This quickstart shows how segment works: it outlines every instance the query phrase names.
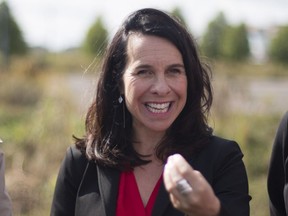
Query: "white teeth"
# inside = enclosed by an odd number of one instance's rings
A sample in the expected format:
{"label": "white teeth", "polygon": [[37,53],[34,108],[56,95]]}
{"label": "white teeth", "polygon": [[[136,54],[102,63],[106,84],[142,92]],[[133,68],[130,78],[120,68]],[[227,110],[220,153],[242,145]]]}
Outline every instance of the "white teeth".
{"label": "white teeth", "polygon": [[149,111],[153,112],[154,113],[163,113],[168,111],[170,104],[171,103],[149,103],[147,104],[146,104]]}
{"label": "white teeth", "polygon": [[147,106],[148,106],[155,109],[164,109],[169,107],[170,103],[166,102],[168,103],[160,103],[162,104],[158,103],[148,103]]}

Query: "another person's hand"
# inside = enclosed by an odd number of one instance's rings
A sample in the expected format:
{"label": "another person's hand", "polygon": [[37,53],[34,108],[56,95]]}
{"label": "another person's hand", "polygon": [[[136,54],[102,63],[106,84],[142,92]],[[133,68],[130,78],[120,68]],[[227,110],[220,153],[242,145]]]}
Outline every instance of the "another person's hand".
{"label": "another person's hand", "polygon": [[184,213],[188,215],[199,216],[215,216],[219,215],[220,209],[220,203],[219,199],[215,196],[214,192],[210,185],[199,171],[193,169],[187,162],[180,154],[176,154],[169,157],[165,166],[163,176],[166,189],[170,195],[170,199],[174,207]]}

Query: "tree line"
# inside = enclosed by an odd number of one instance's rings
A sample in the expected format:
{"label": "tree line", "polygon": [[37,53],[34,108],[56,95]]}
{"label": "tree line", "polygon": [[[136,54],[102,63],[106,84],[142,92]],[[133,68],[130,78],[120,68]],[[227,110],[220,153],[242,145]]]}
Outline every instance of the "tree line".
{"label": "tree line", "polygon": [[[199,41],[197,41],[202,54],[210,58],[215,59],[234,61],[244,61],[250,58],[250,51],[247,27],[244,23],[234,26],[229,24],[226,19],[224,13],[220,12],[213,20],[209,22],[206,30]],[[24,55],[29,52],[29,48],[23,37],[23,35],[20,27],[15,20],[6,2],[5,1],[0,4],[0,61],[8,62],[11,55]],[[109,35],[101,16],[97,17],[88,30],[85,38],[81,45],[83,51],[92,55],[96,55],[101,57],[107,45]],[[288,25],[286,26],[281,26],[276,34],[270,41],[267,54],[270,60],[275,62],[286,63],[288,62],[288,43],[286,43],[286,38],[288,38]],[[170,12],[182,23],[187,26],[185,19],[181,12],[180,8],[176,7]]]}

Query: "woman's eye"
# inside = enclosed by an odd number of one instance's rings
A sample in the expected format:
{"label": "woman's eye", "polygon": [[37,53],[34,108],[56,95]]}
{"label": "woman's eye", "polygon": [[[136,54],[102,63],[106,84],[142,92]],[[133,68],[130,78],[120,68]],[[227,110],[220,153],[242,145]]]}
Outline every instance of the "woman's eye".
{"label": "woman's eye", "polygon": [[170,71],[170,73],[175,74],[179,74],[183,73],[183,70],[182,70],[178,68],[172,68]]}
{"label": "woman's eye", "polygon": [[144,74],[148,71],[144,70],[140,70],[136,73],[139,74]]}
{"label": "woman's eye", "polygon": [[147,75],[151,74],[151,71],[147,70],[139,70],[138,72],[137,70],[137,75]]}
{"label": "woman's eye", "polygon": [[172,72],[175,73],[180,73],[182,72],[178,69],[172,69]]}

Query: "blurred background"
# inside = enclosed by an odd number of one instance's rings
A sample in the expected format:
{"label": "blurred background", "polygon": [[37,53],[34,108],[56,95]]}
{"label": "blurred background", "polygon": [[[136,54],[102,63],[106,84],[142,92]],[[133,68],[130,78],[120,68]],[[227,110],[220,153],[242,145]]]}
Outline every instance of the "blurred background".
{"label": "blurred background", "polygon": [[49,215],[56,177],[67,147],[73,144],[72,135],[83,136],[85,113],[94,94],[103,51],[120,24],[127,15],[133,11],[145,7],[153,7],[173,13],[190,30],[198,44],[203,61],[209,64],[213,72],[213,82],[215,99],[210,118],[215,134],[237,141],[242,149],[249,177],[251,200],[251,216],[268,216],[268,198],[266,186],[267,172],[273,140],[281,117],[288,108],[288,42],[288,2],[284,0],[185,0],[179,1],[175,0],[155,1],[109,0],[103,1],[83,0],[79,1],[73,0],[0,0],[0,137],[3,141],[0,148],[6,154],[6,184],[13,201],[14,215],[29,216]]}

